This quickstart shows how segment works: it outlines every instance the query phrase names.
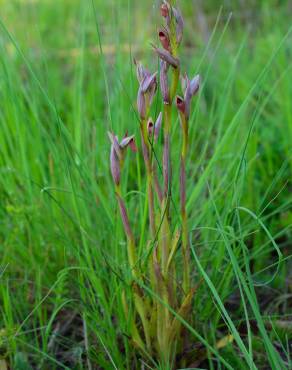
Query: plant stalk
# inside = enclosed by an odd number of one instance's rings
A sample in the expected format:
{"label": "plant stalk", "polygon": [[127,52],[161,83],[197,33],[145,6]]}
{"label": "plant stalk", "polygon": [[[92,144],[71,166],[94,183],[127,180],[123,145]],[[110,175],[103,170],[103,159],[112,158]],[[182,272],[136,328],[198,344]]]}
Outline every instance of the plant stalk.
{"label": "plant stalk", "polygon": [[147,125],[147,121],[143,120],[140,127],[141,131],[142,148],[145,165],[146,169],[147,179],[147,190],[148,202],[149,214],[149,218],[151,237],[154,238],[156,233],[155,216],[154,200],[153,185],[153,170],[152,157],[151,146],[148,139]]}
{"label": "plant stalk", "polygon": [[180,116],[183,134],[183,138],[181,155],[180,174],[180,193],[181,209],[182,231],[182,242],[183,264],[183,287],[185,294],[188,294],[190,287],[190,267],[189,262],[190,256],[188,234],[187,220],[186,203],[186,161],[188,146],[188,123],[186,119],[184,114],[181,113]]}

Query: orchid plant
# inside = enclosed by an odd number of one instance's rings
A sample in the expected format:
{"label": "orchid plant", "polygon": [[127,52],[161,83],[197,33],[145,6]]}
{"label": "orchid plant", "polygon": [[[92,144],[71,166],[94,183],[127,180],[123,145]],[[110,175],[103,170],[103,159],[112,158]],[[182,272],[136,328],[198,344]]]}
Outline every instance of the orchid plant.
{"label": "orchid plant", "polygon": [[[149,224],[149,243],[145,246],[147,271],[138,261],[138,242],[139,234],[132,229],[121,187],[124,160],[128,146],[133,152],[137,150],[134,137],[126,135],[120,142],[115,134],[109,133],[111,144],[110,163],[116,196],[127,241],[127,251],[132,280],[131,287],[131,297],[123,295],[124,314],[128,316],[130,299],[135,312],[132,316],[129,335],[133,344],[145,358],[156,358],[164,368],[175,362],[184,353],[186,344],[184,338],[183,329],[177,316],[187,320],[191,317],[191,307],[195,290],[190,267],[190,249],[187,211],[186,206],[186,170],[188,154],[188,132],[192,99],[199,91],[200,79],[198,75],[190,80],[186,74],[182,75],[178,51],[183,37],[184,23],[181,13],[172,1],[164,0],[160,9],[164,24],[157,32],[161,47],[153,46],[153,50],[160,60],[160,71],[152,73],[139,62],[135,61],[139,86],[137,97],[137,109],[140,120],[141,147],[146,171]],[[182,141],[180,157],[180,204],[181,226],[175,229],[172,224],[171,213],[172,205],[171,201],[172,179],[171,134],[174,111],[177,112],[181,123]],[[163,133],[162,183],[161,184],[154,152],[161,129]],[[163,102],[163,110],[154,121],[150,115],[151,107],[159,86]],[[182,87],[182,96],[177,95],[180,79]],[[142,288],[150,283],[151,295]],[[178,315],[173,315],[174,310]]]}

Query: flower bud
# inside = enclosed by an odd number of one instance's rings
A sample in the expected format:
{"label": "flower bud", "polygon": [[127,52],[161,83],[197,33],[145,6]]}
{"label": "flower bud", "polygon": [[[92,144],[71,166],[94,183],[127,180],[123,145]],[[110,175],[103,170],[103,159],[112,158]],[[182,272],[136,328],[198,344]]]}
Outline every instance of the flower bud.
{"label": "flower bud", "polygon": [[149,92],[147,91],[150,90],[152,86],[156,84],[156,80],[157,72],[156,72],[151,75],[152,74],[146,74],[146,75],[140,85],[140,87],[143,93]]}
{"label": "flower bud", "polygon": [[183,84],[185,85],[185,92],[184,96],[185,104],[185,115],[188,120],[190,114],[190,110],[191,100],[194,95],[196,95],[199,90],[200,84],[200,77],[201,76],[197,75],[191,80],[189,80],[187,76],[186,74],[183,80]]}
{"label": "flower bud", "polygon": [[193,96],[198,92],[200,85],[200,77],[201,76],[197,75],[190,81],[190,91],[192,96]]}
{"label": "flower bud", "polygon": [[177,43],[180,44],[182,40],[183,36],[184,26],[184,21],[181,13],[179,9],[173,8],[173,13],[176,20],[177,25],[176,29],[177,39]]}
{"label": "flower bud", "polygon": [[118,140],[117,136],[110,132],[108,132],[108,135],[111,142],[112,146],[113,147],[115,151],[117,156],[119,159],[120,161],[122,158],[122,151],[119,143]]}
{"label": "flower bud", "polygon": [[144,79],[147,75],[150,75],[150,72],[145,68],[144,67],[141,62],[140,62],[135,59],[134,58],[134,63],[136,66],[136,68],[137,78],[140,84],[141,84]]}
{"label": "flower bud", "polygon": [[162,112],[160,112],[155,123],[154,128],[154,137],[155,143],[158,139],[158,138],[162,124]]}

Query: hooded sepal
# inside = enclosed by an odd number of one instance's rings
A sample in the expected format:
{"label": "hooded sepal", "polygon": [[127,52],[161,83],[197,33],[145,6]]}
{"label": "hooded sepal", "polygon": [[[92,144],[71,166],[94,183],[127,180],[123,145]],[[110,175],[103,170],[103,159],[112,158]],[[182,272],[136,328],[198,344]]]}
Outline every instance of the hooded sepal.
{"label": "hooded sepal", "polygon": [[155,46],[153,46],[153,48],[156,53],[159,57],[160,59],[166,62],[170,65],[175,68],[178,68],[179,66],[179,60],[172,55],[169,51],[164,49],[158,48]]}
{"label": "hooded sepal", "polygon": [[121,167],[124,160],[125,152],[127,148],[127,147],[131,147],[132,151],[136,151],[136,147],[134,137],[134,135],[131,136],[125,135],[121,142],[118,141],[118,137],[111,132],[108,132],[108,135],[111,142],[110,160],[110,164],[111,172],[114,182],[116,186],[119,186],[120,182],[121,174]]}

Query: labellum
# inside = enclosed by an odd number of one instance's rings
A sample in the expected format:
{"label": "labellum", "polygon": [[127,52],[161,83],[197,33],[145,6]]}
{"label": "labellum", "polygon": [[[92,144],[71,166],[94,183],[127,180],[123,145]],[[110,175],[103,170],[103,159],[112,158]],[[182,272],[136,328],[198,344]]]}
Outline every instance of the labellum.
{"label": "labellum", "polygon": [[164,49],[169,51],[170,49],[170,41],[169,36],[167,31],[163,29],[160,29],[158,33],[159,39],[161,43],[161,44]]}
{"label": "labellum", "polygon": [[186,106],[185,102],[183,98],[179,96],[177,96],[176,99],[176,105],[178,109],[181,113],[185,115],[186,111]]}

